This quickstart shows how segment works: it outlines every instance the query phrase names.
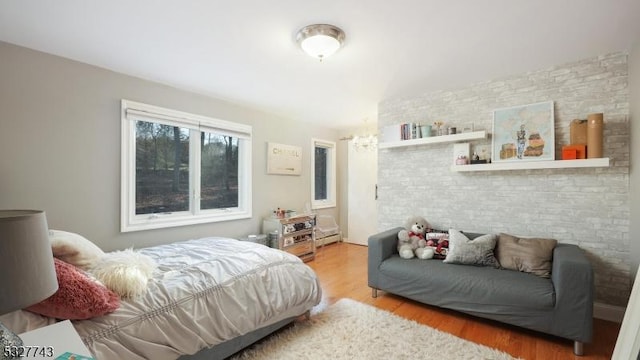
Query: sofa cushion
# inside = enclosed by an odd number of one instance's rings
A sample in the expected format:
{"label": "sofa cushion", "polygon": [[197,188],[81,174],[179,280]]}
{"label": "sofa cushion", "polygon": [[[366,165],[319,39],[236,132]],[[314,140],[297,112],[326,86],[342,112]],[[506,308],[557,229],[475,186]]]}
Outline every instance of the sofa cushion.
{"label": "sofa cushion", "polygon": [[390,286],[385,286],[385,290],[416,300],[443,307],[463,310],[476,308],[477,304],[483,305],[483,309],[489,313],[493,307],[500,309],[509,308],[516,309],[529,309],[552,308],[555,303],[555,297],[554,288],[551,280],[519,272],[502,270],[491,267],[478,267],[474,266],[450,264],[439,261],[415,259],[403,259],[395,255],[382,262],[379,268],[381,281]]}
{"label": "sofa cushion", "polygon": [[495,252],[497,258],[502,268],[529,273],[545,278],[549,278],[551,273],[553,251],[558,241],[553,239],[531,238],[521,238],[503,233],[499,234]]}
{"label": "sofa cushion", "polygon": [[500,267],[494,255],[494,250],[497,240],[497,236],[493,234],[488,234],[477,237],[471,240],[458,230],[452,229],[449,232],[449,246],[448,253],[444,261],[445,263],[469,265]]}

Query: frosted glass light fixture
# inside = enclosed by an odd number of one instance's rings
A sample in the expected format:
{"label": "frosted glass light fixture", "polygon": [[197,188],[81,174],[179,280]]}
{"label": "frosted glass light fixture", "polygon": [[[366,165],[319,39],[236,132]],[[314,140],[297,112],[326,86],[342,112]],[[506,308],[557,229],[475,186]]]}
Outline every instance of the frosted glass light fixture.
{"label": "frosted glass light fixture", "polygon": [[353,136],[353,145],[356,151],[360,152],[363,151],[373,151],[377,150],[378,141],[377,136],[373,134],[361,136]]}
{"label": "frosted glass light fixture", "polygon": [[304,27],[298,31],[296,39],[301,48],[308,54],[313,57],[317,58],[321,61],[325,58],[336,52],[341,47],[344,42],[345,34],[341,29],[335,26],[327,24],[312,24]]}

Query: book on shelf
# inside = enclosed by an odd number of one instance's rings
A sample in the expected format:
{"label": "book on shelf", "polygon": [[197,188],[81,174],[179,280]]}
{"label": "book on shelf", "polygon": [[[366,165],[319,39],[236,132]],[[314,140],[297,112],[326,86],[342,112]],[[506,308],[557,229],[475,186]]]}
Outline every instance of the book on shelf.
{"label": "book on shelf", "polygon": [[382,131],[381,142],[395,142],[403,140],[407,140],[416,139],[421,137],[420,130],[420,124],[416,123],[403,123],[401,124],[391,125],[382,127]]}
{"label": "book on shelf", "polygon": [[415,123],[403,123],[405,124],[401,124],[401,128],[402,140],[409,140],[418,138],[418,129],[419,125]]}

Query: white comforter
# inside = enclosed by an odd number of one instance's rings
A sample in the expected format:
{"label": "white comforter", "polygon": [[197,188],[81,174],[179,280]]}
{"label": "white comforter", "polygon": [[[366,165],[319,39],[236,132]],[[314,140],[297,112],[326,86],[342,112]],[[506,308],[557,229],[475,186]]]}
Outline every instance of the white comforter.
{"label": "white comforter", "polygon": [[257,244],[224,238],[208,238],[146,248],[139,251],[154,258],[159,266],[151,281],[146,296],[133,300],[123,300],[120,308],[113,313],[101,317],[83,321],[75,321],[74,325],[84,342],[99,360],[118,359],[174,359],[184,354],[190,354],[284,319],[302,314],[321,301],[321,289],[315,273],[295,256]]}

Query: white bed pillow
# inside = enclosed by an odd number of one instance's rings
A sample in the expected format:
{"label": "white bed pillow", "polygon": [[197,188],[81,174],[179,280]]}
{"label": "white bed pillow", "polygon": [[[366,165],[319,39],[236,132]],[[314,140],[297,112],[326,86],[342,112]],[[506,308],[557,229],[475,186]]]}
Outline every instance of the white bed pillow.
{"label": "white bed pillow", "polygon": [[50,230],[49,233],[53,254],[57,258],[65,262],[80,268],[86,270],[95,264],[105,253],[96,245],[79,234],[58,230]]}
{"label": "white bed pillow", "polygon": [[13,332],[19,334],[56,323],[56,319],[44,316],[24,310],[18,310],[0,316],[0,322]]}

